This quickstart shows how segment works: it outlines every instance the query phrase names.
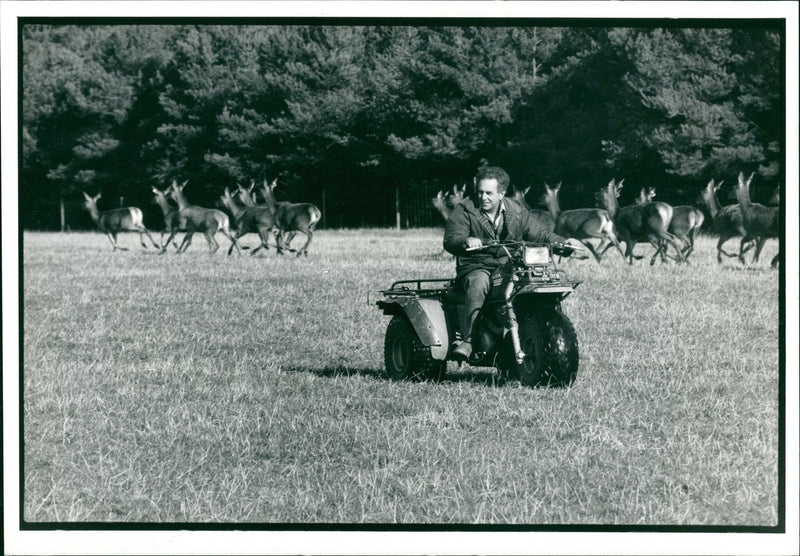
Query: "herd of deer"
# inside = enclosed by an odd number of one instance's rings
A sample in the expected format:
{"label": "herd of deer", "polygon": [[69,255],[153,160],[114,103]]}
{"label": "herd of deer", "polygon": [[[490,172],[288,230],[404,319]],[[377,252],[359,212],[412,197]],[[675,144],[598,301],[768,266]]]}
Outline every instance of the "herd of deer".
{"label": "herd of deer", "polygon": [[[99,229],[107,235],[114,249],[127,250],[117,244],[117,234],[122,231],[139,232],[141,245],[146,248],[143,235],[147,235],[153,245],[164,253],[179,231],[186,231],[181,245],[174,244],[179,254],[189,247],[195,232],[204,233],[212,255],[220,248],[214,236],[221,231],[230,241],[229,256],[234,248],[239,252],[238,240],[247,233],[257,233],[261,242],[250,254],[269,248],[268,240],[271,234],[275,236],[277,253],[288,251],[306,255],[322,212],[311,203],[276,202],[273,192],[278,180],[268,183],[265,179],[261,192],[265,203],[258,204],[254,182],[249,188],[239,186],[235,196],[226,188],[220,200],[233,217],[233,226],[226,212],[188,204],[183,192],[187,182],[179,185],[175,181],[163,191],[153,187],[155,201],[163,211],[167,241],[158,246],[143,223],[143,212],[135,206],[100,212],[96,206],[101,194],[92,197],[84,193],[86,207]],[[603,254],[613,246],[630,265],[636,257],[632,252],[637,242],[649,242],[656,249],[649,263],[653,265],[658,257],[684,262],[694,250],[694,237],[704,220],[704,213],[694,206],[674,206],[654,200],[655,188],[642,189],[635,204],[620,208],[618,201],[624,180],[612,180],[594,196],[600,208],[583,208],[561,211],[557,200],[561,184],[551,187],[545,184],[544,203],[549,210],[532,209],[525,200],[530,188],[513,192],[510,196],[527,208],[537,222],[562,236],[580,240],[600,263]],[[740,172],[736,189],[737,204],[720,207],[715,193],[723,186],[711,180],[699,194],[708,209],[719,237],[716,257],[720,263],[723,255],[737,258],[744,265],[744,254],[755,246],[753,262],[757,262],[766,239],[779,237],[779,207],[753,203],[749,195],[753,173],[746,179]],[[466,186],[456,186],[448,193],[439,192],[432,203],[446,220],[466,193]],[[725,251],[722,244],[735,237],[741,237],[738,254]],[[297,231],[306,235],[306,242],[299,250],[291,249],[290,244]],[[671,245],[676,255],[668,255],[667,247]],[[780,253],[771,262],[772,268],[777,265]],[[596,247],[589,243],[590,239],[600,239]],[[626,251],[622,251],[620,242],[626,243]],[[168,198],[174,200],[177,206],[170,205]]]}
{"label": "herd of deer", "polygon": [[[100,212],[96,206],[101,194],[92,197],[84,192],[85,206],[98,228],[107,235],[114,249],[127,250],[117,244],[117,233],[124,231],[139,232],[141,245],[147,248],[142,235],[147,235],[154,247],[159,248],[162,255],[172,242],[178,253],[184,252],[191,243],[194,233],[199,232],[204,234],[212,255],[220,248],[214,236],[219,231],[230,240],[229,256],[234,248],[240,253],[238,240],[247,233],[258,233],[261,244],[251,251],[251,255],[263,248],[268,249],[269,234],[275,234],[277,253],[294,252],[307,256],[315,227],[321,217],[321,211],[311,203],[276,202],[273,191],[277,184],[277,179],[269,183],[265,180],[261,191],[265,204],[257,204],[257,193],[253,182],[249,188],[238,186],[236,197],[226,188],[220,201],[230,212],[234,222],[232,226],[228,214],[220,210],[201,207],[189,204],[182,192],[187,182],[180,185],[175,181],[163,191],[153,187],[154,201],[161,207],[164,217],[165,233],[169,234],[166,243],[162,232],[160,248],[144,225],[142,211],[136,207],[121,208]],[[306,242],[299,250],[291,249],[290,243],[298,231],[306,236]],[[179,231],[184,231],[185,235],[179,247],[173,240]],[[177,206],[170,205],[169,198],[175,201]]]}
{"label": "herd of deer", "polygon": [[[527,203],[525,197],[531,187],[515,191],[509,195],[527,208],[537,222],[564,237],[580,240],[599,262],[607,249],[614,246],[629,264],[634,260],[633,249],[637,242],[649,242],[656,249],[650,261],[651,266],[659,256],[664,260],[668,257],[680,262],[685,262],[694,249],[694,235],[704,222],[704,213],[694,206],[674,206],[653,200],[655,188],[642,189],[636,204],[619,208],[618,201],[624,180],[616,181],[612,179],[606,187],[597,192],[595,198],[600,208],[584,208],[560,211],[558,201],[559,184],[552,188],[545,183],[544,203],[549,210],[532,209]],[[717,258],[720,263],[723,256],[736,257],[745,265],[744,254],[755,246],[753,262],[757,262],[766,239],[779,237],[779,208],[774,206],[765,206],[751,201],[749,188],[754,174],[746,179],[740,172],[736,189],[737,204],[720,207],[715,194],[723,184],[711,180],[699,195],[709,211],[719,238],[717,245]],[[440,191],[433,200],[433,204],[446,220],[465,194],[466,186],[454,186],[451,192],[446,194]],[[738,254],[725,252],[723,244],[735,237],[741,237]],[[776,267],[780,253],[772,259],[771,266]],[[588,239],[600,239],[596,247],[589,243]],[[675,255],[668,255],[667,246],[672,245]],[[624,254],[619,243],[627,244]],[[776,193],[773,202],[779,200]]]}

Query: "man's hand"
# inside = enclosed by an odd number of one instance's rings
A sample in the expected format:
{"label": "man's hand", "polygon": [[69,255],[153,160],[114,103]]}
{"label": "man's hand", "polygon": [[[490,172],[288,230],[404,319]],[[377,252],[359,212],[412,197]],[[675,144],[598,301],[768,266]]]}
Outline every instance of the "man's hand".
{"label": "man's hand", "polygon": [[477,249],[483,246],[483,241],[479,238],[471,237],[467,237],[465,241],[465,249]]}
{"label": "man's hand", "polygon": [[582,260],[588,258],[585,246],[579,241],[573,238],[567,238],[563,244],[566,248],[563,253],[556,253],[562,256],[571,256],[577,259]]}

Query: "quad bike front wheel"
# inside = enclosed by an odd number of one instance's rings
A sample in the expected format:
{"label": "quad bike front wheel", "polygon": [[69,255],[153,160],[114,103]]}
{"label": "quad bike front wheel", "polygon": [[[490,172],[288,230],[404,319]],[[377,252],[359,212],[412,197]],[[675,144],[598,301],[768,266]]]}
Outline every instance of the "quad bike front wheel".
{"label": "quad bike front wheel", "polygon": [[426,379],[439,380],[443,377],[446,367],[446,362],[434,359],[431,354],[430,348],[422,345],[416,332],[404,315],[395,315],[390,322],[386,330],[384,349],[385,367],[390,378],[396,380],[421,380]]}
{"label": "quad bike front wheel", "polygon": [[570,320],[558,308],[542,314],[526,314],[519,322],[520,346],[525,355],[522,363],[518,365],[519,378],[522,385],[531,386],[566,387],[573,383],[578,373],[579,357],[577,336]]}

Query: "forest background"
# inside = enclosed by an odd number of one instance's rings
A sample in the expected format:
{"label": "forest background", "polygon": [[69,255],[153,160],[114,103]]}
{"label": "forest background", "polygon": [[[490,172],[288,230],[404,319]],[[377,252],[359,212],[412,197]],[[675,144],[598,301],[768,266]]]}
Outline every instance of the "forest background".
{"label": "forest background", "polygon": [[[781,20],[735,22],[705,21],[702,28],[664,22],[636,27],[555,27],[515,21],[514,26],[360,25],[93,25],[22,23],[20,222],[25,229],[59,229],[58,206],[65,200],[77,207],[82,191],[103,193],[102,208],[132,204],[145,210],[145,222],[161,222],[161,213],[152,203],[152,186],[164,188],[173,180],[188,181],[187,196],[194,205],[215,206],[223,188],[278,177],[278,200],[323,202],[327,193],[327,227],[393,226],[398,196],[417,197],[470,181],[482,160],[507,168],[516,187],[532,186],[531,204],[544,183],[562,183],[561,209],[594,205],[593,193],[613,178],[626,180],[621,205],[631,203],[641,187],[656,186],[659,199],[674,204],[695,204],[698,192],[711,178],[732,184],[738,172],[756,172],[752,193],[755,201],[766,202],[784,182],[784,29]],[[71,219],[74,227],[92,226],[87,213]]]}

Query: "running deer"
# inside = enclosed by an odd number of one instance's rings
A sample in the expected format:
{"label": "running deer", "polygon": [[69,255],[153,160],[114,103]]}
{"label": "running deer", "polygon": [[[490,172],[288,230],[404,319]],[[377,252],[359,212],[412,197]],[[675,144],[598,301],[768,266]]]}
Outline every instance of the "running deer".
{"label": "running deer", "polygon": [[545,183],[545,192],[544,201],[555,223],[554,232],[566,238],[573,238],[579,240],[595,257],[598,264],[602,258],[588,240],[593,237],[601,240],[597,247],[605,240],[609,241],[617,248],[624,261],[625,257],[619,244],[612,219],[606,210],[594,208],[588,208],[560,211],[558,200],[558,193],[561,187],[560,183],[552,188]]}
{"label": "running deer", "polygon": [[[163,242],[165,232],[172,235],[172,230],[181,231],[185,231],[185,227],[181,222],[178,208],[169,204],[167,197],[169,193],[169,188],[162,191],[154,187],[151,188],[154,194],[154,202],[161,208],[164,219],[165,229],[161,233],[160,239],[165,249],[168,245]],[[171,241],[176,250],[178,249],[178,245],[176,241]]]}
{"label": "running deer", "polygon": [[[255,183],[251,181],[251,185],[248,189],[238,184],[238,197],[241,203],[246,207],[259,207],[268,208],[273,214],[275,210],[275,206],[261,205],[257,205],[256,201],[257,197],[255,189]],[[283,245],[279,245],[279,254],[284,247],[289,251],[294,252],[295,250],[288,247],[296,234],[296,231],[292,231],[285,234],[286,235],[281,234],[280,241],[277,234],[275,240]]]}
{"label": "running deer", "polygon": [[[210,254],[214,254],[218,250],[219,246],[214,236],[220,230],[233,244],[239,255],[240,251],[235,239],[231,234],[228,216],[220,210],[204,208],[188,204],[183,192],[186,182],[180,186],[173,180],[169,194],[178,205],[180,222],[186,227],[186,234],[177,253],[183,253],[191,243],[193,234],[198,231],[204,234],[209,246]],[[171,242],[178,230],[173,228],[167,241]],[[162,247],[161,254],[166,251],[166,247]]]}
{"label": "running deer", "polygon": [[242,186],[237,184],[238,192],[238,196],[243,205],[251,207],[258,205],[256,204],[255,182],[251,182],[251,186],[249,188],[245,188]]}
{"label": "running deer", "polygon": [[[261,241],[260,245],[250,252],[251,256],[261,249],[269,250],[268,240],[271,233],[277,233],[272,209],[266,206],[241,206],[237,204],[227,186],[221,199],[222,203],[228,208],[233,216],[235,225],[237,229],[234,240],[238,240],[247,233],[257,233]],[[229,255],[235,244],[232,243],[228,251]]]}
{"label": "running deer", "polygon": [[520,189],[515,186],[512,193],[506,195],[516,201],[526,208],[538,226],[553,231],[555,227],[555,222],[549,210],[543,210],[531,208],[526,199],[526,195],[530,190],[530,185],[524,189]]}
{"label": "running deer", "polygon": [[[708,209],[718,235],[717,254],[718,263],[722,263],[722,255],[732,258],[737,257],[743,259],[743,254],[753,246],[753,238],[749,237],[744,229],[741,209],[738,203],[721,207],[718,202],[716,192],[721,188],[723,181],[716,185],[713,178],[701,192],[701,197]],[[739,254],[726,252],[723,248],[724,243],[735,237],[741,237],[739,249]]]}
{"label": "running deer", "polygon": [[456,185],[454,185],[451,192],[445,195],[442,191],[438,192],[436,197],[432,199],[432,203],[442,216],[446,222],[449,218],[456,205],[463,199],[466,188],[466,183],[460,188]]}
{"label": "running deer", "polygon": [[656,259],[662,251],[666,251],[667,244],[672,245],[676,252],[676,259],[680,264],[684,259],[676,238],[668,232],[669,223],[672,217],[672,207],[665,203],[657,202],[652,202],[644,204],[635,204],[619,208],[618,199],[624,179],[617,183],[612,178],[607,187],[598,192],[597,198],[612,218],[620,241],[624,241],[626,245],[626,251],[625,255],[631,265],[633,261],[633,249],[637,242],[648,241],[657,249],[650,261],[650,265],[654,264]]}
{"label": "running deer", "polygon": [[[314,228],[321,217],[321,211],[314,205],[310,203],[275,202],[273,191],[277,184],[277,179],[273,180],[270,185],[265,178],[262,192],[267,205],[273,209],[276,225],[280,231],[278,238],[278,252],[288,248],[295,231],[307,235],[307,241],[297,252],[297,256],[303,255],[307,256],[308,248],[312,241]],[[292,234],[288,240],[284,242],[284,237],[286,233]]]}
{"label": "running deer", "polygon": [[94,198],[83,192],[85,200],[84,206],[90,214],[92,219],[100,230],[107,235],[115,252],[117,249],[125,251],[129,248],[117,245],[117,233],[124,231],[138,232],[142,247],[147,248],[142,235],[147,235],[155,248],[160,248],[150,235],[149,231],[143,224],[143,214],[140,208],[134,207],[126,207],[100,212],[97,207],[97,201],[102,197],[100,192]]}
{"label": "running deer", "polygon": [[[738,177],[738,183],[736,189],[736,196],[742,212],[743,226],[748,235],[754,237],[756,241],[755,253],[753,259],[753,264],[758,261],[760,253],[767,238],[778,238],[780,229],[779,218],[779,207],[768,207],[751,201],[749,189],[754,173],[746,180],[741,172]],[[770,266],[774,268],[778,265],[780,253],[780,243],[779,246],[779,253],[775,255],[771,262]],[[744,258],[740,255],[740,263],[745,264]]]}
{"label": "running deer", "polygon": [[[702,211],[694,206],[684,205],[672,206],[673,214],[669,224],[668,231],[682,241],[684,245],[683,256],[686,260],[694,249],[694,237],[695,233],[702,225],[704,221],[704,215]],[[646,191],[642,189],[637,200],[637,204],[644,204],[652,201],[656,194],[654,187],[648,187]]]}

